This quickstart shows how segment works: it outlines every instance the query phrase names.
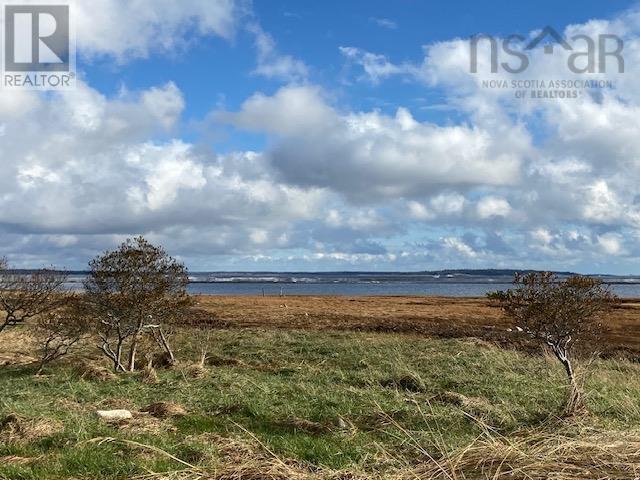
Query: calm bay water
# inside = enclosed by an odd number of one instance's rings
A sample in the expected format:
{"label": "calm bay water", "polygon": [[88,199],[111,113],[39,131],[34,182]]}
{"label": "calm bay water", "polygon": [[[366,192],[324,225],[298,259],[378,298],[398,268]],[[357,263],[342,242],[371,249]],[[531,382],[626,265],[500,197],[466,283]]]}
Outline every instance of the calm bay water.
{"label": "calm bay water", "polygon": [[[222,295],[336,295],[353,296],[394,295],[422,295],[464,297],[483,296],[490,291],[509,289],[512,285],[512,276],[500,275],[480,275],[455,273],[447,275],[438,275],[422,273],[268,273],[245,272],[203,272],[190,274],[189,292],[195,294]],[[640,298],[640,277],[623,277],[603,276],[603,281],[611,283],[611,289],[621,297],[627,298],[634,297]],[[70,288],[80,289],[84,275],[71,275]]]}
{"label": "calm bay water", "polygon": [[[512,287],[512,283],[493,283],[487,284],[455,283],[451,282],[443,283],[429,283],[395,282],[393,283],[365,284],[301,284],[297,283],[285,284],[261,283],[206,283],[190,284],[189,289],[190,293],[197,294],[220,295],[260,295],[264,294],[273,296],[280,295],[321,295],[354,296],[418,295],[464,297],[472,297],[483,296],[490,292],[497,290],[504,290]],[[619,296],[625,298],[640,298],[640,285],[615,284],[610,287]]]}

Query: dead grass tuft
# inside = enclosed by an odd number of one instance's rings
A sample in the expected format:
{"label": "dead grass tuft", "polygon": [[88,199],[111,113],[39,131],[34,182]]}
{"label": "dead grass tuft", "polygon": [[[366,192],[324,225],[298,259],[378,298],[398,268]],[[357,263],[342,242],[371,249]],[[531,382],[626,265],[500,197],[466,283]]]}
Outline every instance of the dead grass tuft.
{"label": "dead grass tuft", "polygon": [[384,380],[380,383],[383,387],[396,389],[414,393],[426,392],[426,386],[423,380],[419,376],[412,374],[408,374],[396,378],[392,378]]}
{"label": "dead grass tuft", "polygon": [[320,423],[297,417],[290,417],[277,423],[278,427],[305,432],[313,434],[322,434],[331,432],[332,430],[331,426],[326,424]]}
{"label": "dead grass tuft", "polygon": [[16,414],[9,414],[0,421],[0,437],[8,443],[26,444],[44,438],[49,437],[60,432],[64,429],[63,423],[57,420],[49,419],[31,419],[20,416]]}
{"label": "dead grass tuft", "polygon": [[147,474],[134,478],[150,480],[331,480],[371,480],[372,476],[365,476],[354,472],[326,470],[303,462],[282,459],[274,454],[252,434],[248,434],[253,438],[250,442],[241,441],[216,434],[210,433],[198,435],[198,439],[214,446],[219,454],[219,460],[215,467],[207,468],[192,465],[155,446],[147,445],[132,441],[112,438],[95,438],[88,442],[99,445],[107,443],[119,443],[170,459],[184,467],[180,470],[169,472]]}
{"label": "dead grass tuft", "polygon": [[159,418],[163,418],[179,416],[183,416],[187,414],[186,409],[182,406],[176,403],[162,401],[151,404],[140,410],[147,413],[148,413],[155,417]]}
{"label": "dead grass tuft", "polygon": [[640,436],[622,433],[584,429],[578,432],[539,430],[534,431],[528,430],[507,439],[495,434],[488,434],[471,445],[443,458],[436,462],[428,463],[411,473],[421,480],[490,478],[496,480],[525,478],[530,479],[581,480],[591,478],[614,479],[637,478],[640,472]]}
{"label": "dead grass tuft", "polygon": [[116,374],[112,371],[101,365],[95,365],[90,363],[78,368],[78,373],[80,374],[81,378],[94,381],[99,381],[103,382],[116,380],[118,378]]}
{"label": "dead grass tuft", "polygon": [[140,380],[144,383],[149,384],[158,384],[160,381],[157,373],[154,367],[147,365],[140,371],[139,376]]}
{"label": "dead grass tuft", "polygon": [[503,424],[511,418],[494,405],[484,397],[466,396],[457,392],[447,391],[439,394],[432,399],[435,401],[458,407],[471,417],[484,421],[489,421],[492,423]]}
{"label": "dead grass tuft", "polygon": [[11,455],[9,456],[0,457],[0,465],[14,465],[16,466],[27,465],[42,459],[42,456],[34,457],[27,457],[15,456]]}
{"label": "dead grass tuft", "polygon": [[129,432],[133,434],[158,435],[168,432],[176,432],[177,428],[167,422],[149,415],[144,415],[136,414],[133,418],[117,422],[115,425],[119,430]]}
{"label": "dead grass tuft", "polygon": [[207,368],[200,363],[195,364],[191,365],[186,368],[185,373],[188,377],[192,378],[197,379],[203,378],[207,376],[209,372],[208,372]]}
{"label": "dead grass tuft", "polygon": [[2,349],[0,349],[0,366],[15,366],[32,364],[38,360],[32,353],[36,351],[38,344],[37,339],[32,335],[28,329],[18,328],[11,328],[2,332],[3,337],[2,344]]}

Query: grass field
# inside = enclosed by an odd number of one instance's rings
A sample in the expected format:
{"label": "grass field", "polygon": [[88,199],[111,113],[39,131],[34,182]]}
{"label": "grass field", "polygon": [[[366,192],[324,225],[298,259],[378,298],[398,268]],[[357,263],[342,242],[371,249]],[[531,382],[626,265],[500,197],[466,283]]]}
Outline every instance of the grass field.
{"label": "grass field", "polygon": [[[627,452],[621,465],[619,448],[640,447],[633,435],[640,427],[640,366],[627,361],[597,360],[587,384],[591,415],[569,421],[556,418],[564,400],[563,374],[552,359],[505,350],[476,339],[435,339],[408,334],[229,328],[212,330],[209,334],[186,329],[175,335],[181,364],[169,370],[157,370],[157,379],[140,374],[114,376],[85,367],[95,355],[87,350],[49,367],[43,376],[33,377],[33,366],[16,364],[16,358],[27,362],[31,347],[27,334],[15,329],[0,339],[8,365],[0,368],[0,478],[6,479],[245,478],[463,478],[452,463],[469,444],[474,446],[464,454],[494,461],[495,465],[469,467],[463,457],[455,461],[468,478],[491,478],[503,454],[545,448],[531,439],[552,437],[554,447],[562,437],[565,447],[582,453],[570,466],[579,473],[561,478],[583,478],[591,455],[597,455],[602,468],[631,475],[640,460]],[[133,419],[110,424],[95,418],[95,409],[126,408],[134,413]],[[205,371],[192,368],[204,343],[209,349]],[[141,411],[156,402],[170,402],[152,414]],[[512,461],[530,463],[526,456]],[[582,451],[571,442],[582,442]],[[516,474],[503,478],[524,478]]]}

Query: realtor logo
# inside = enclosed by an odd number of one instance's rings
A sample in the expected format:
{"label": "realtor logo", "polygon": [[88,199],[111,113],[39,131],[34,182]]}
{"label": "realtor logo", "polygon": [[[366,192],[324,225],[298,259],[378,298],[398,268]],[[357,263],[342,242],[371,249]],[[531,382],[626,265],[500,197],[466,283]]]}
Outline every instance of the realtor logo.
{"label": "realtor logo", "polygon": [[75,86],[75,45],[70,16],[70,6],[59,4],[34,5],[14,4],[5,4],[3,10],[3,37],[2,88],[19,88],[43,90],[66,89]]}

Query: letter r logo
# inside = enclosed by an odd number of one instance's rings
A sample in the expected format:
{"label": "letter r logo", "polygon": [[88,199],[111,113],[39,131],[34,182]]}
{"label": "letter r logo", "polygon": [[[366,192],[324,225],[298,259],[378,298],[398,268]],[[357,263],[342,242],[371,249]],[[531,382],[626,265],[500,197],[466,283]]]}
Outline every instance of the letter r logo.
{"label": "letter r logo", "polygon": [[4,66],[6,72],[69,71],[70,65],[69,5],[5,5],[4,18]]}

